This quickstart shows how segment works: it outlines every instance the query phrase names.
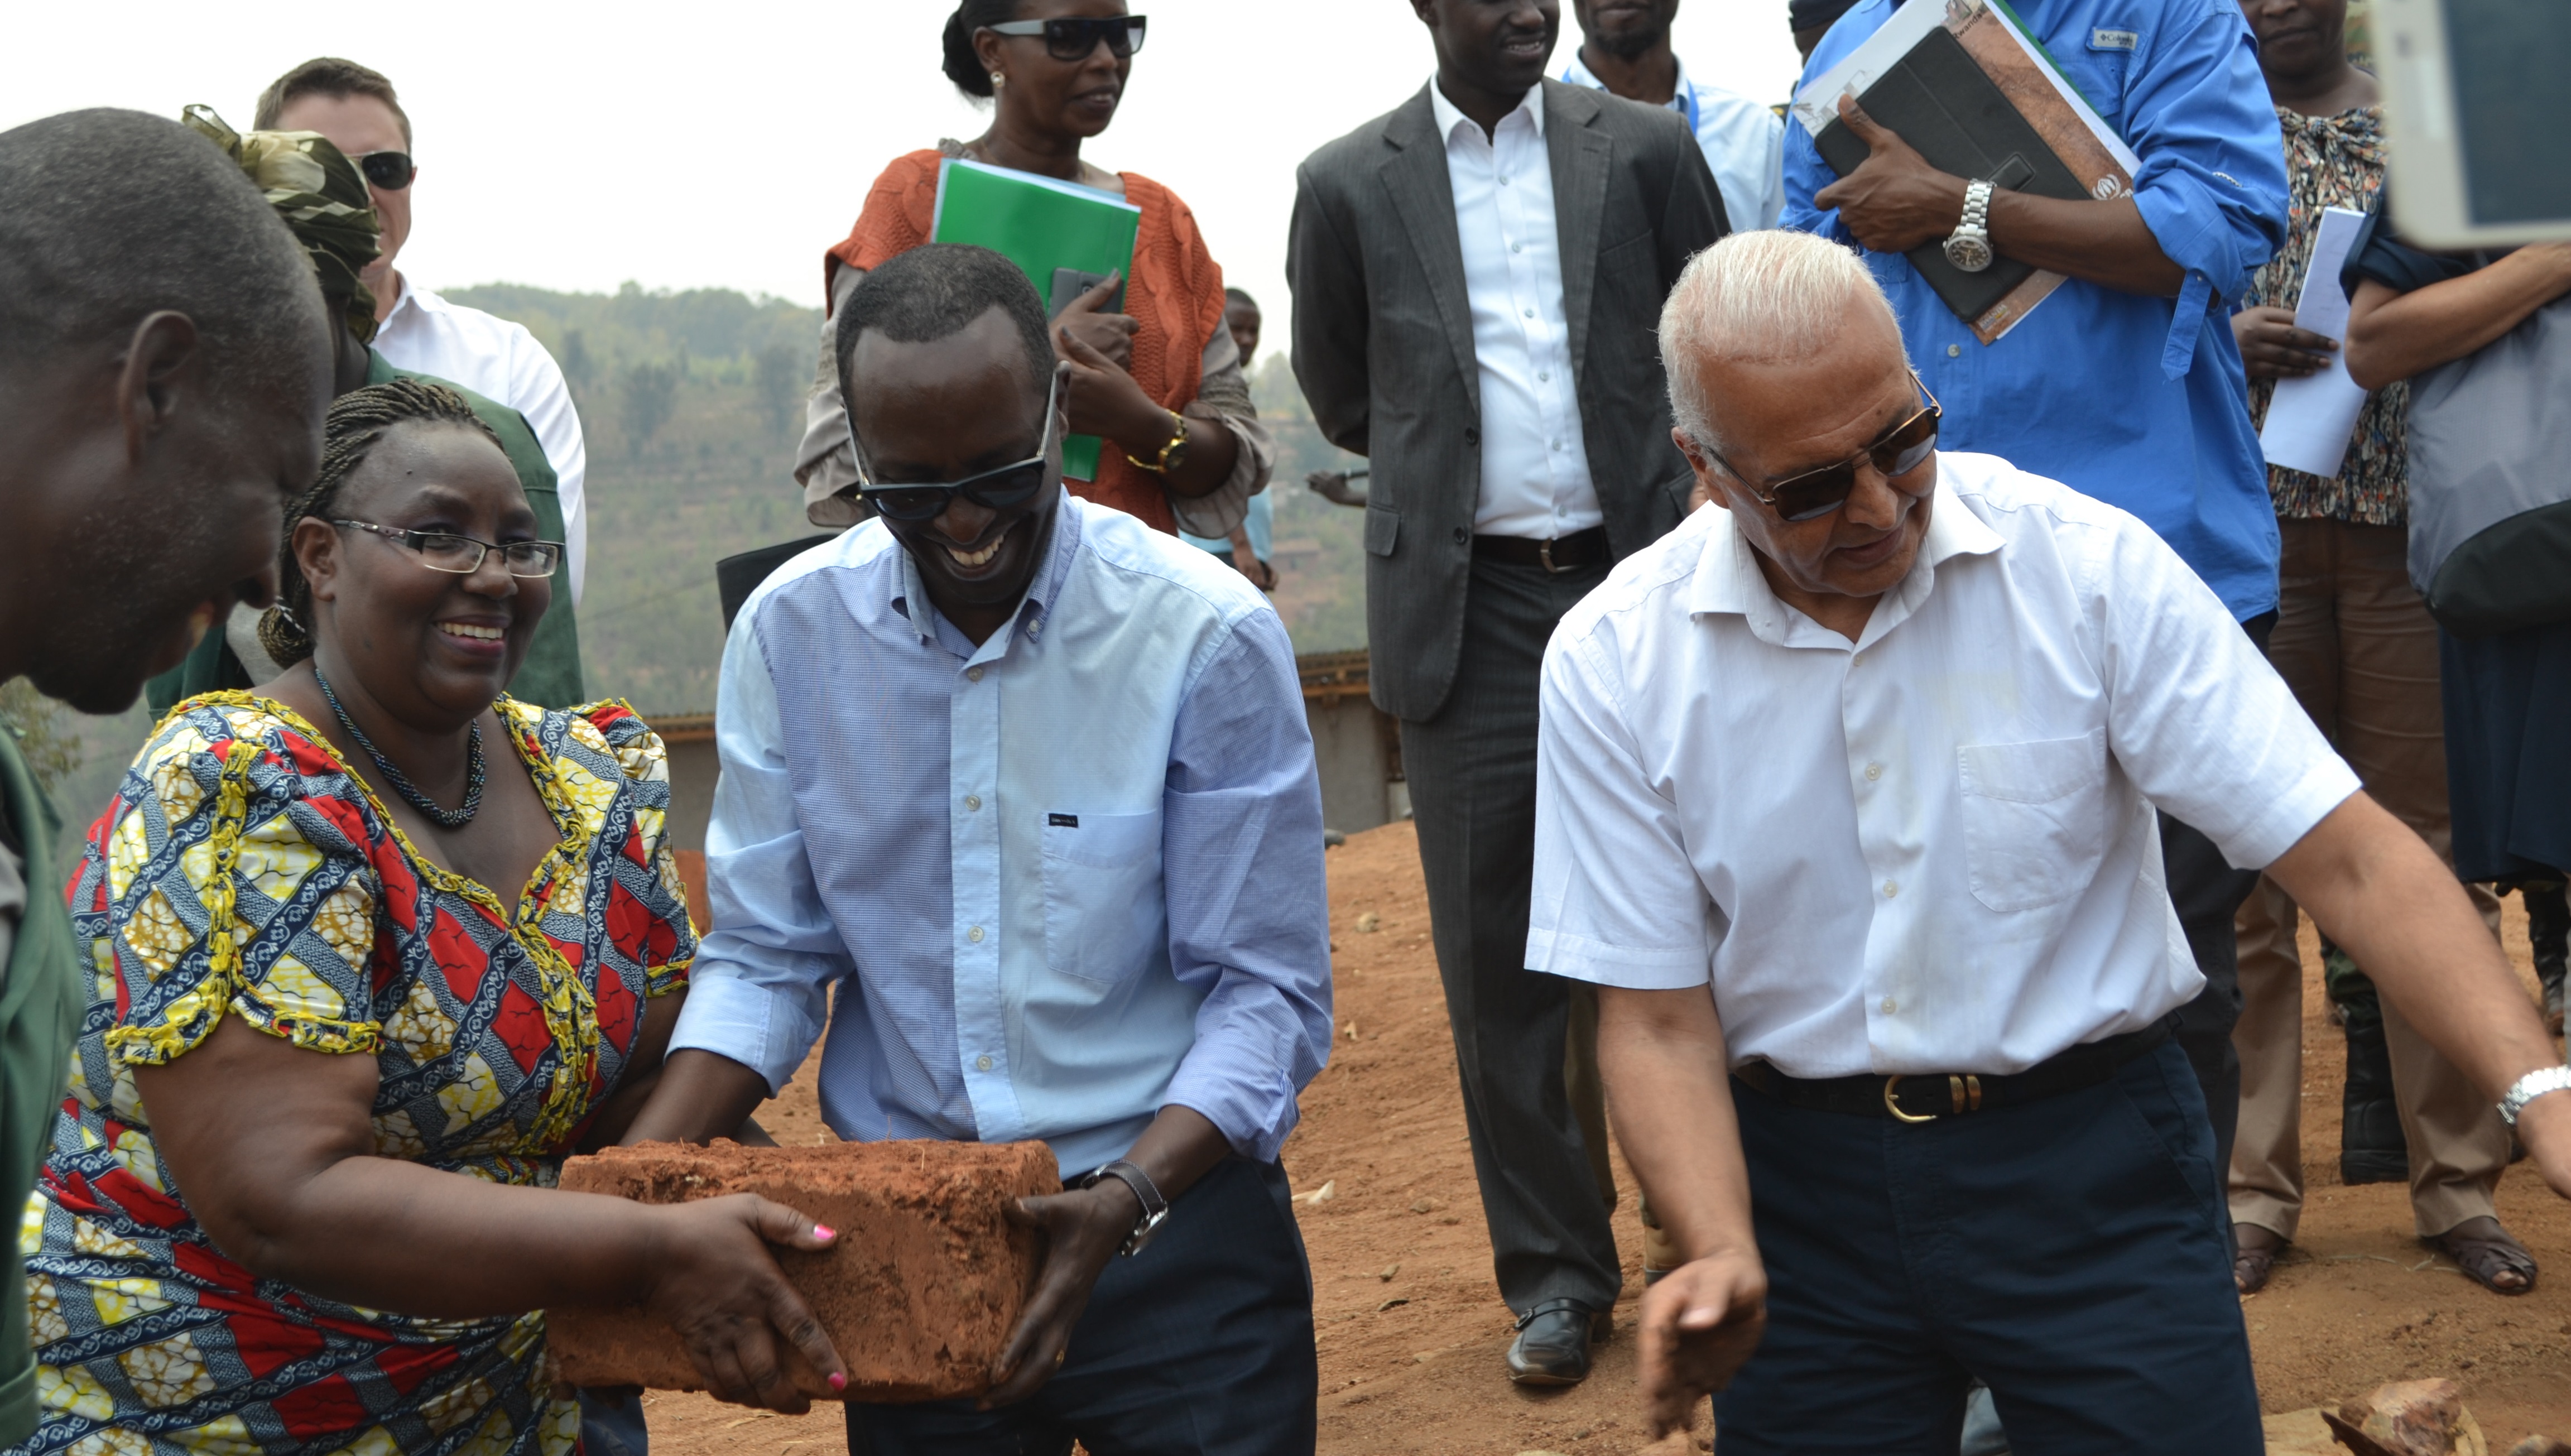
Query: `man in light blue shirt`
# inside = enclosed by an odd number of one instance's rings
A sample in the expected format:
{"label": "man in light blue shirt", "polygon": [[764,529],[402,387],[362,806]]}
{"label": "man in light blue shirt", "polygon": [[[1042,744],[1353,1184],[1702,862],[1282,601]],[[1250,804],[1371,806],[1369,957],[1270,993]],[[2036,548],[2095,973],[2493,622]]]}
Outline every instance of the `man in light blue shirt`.
{"label": "man in light blue shirt", "polygon": [[[1985,346],[1901,254],[1959,230],[1971,180],[1937,172],[1895,135],[1856,113],[1849,123],[1872,155],[1844,180],[1836,177],[1800,123],[1787,127],[1785,226],[1855,243],[1896,308],[1909,358],[1946,411],[1945,448],[1991,453],[2132,513],[2154,529],[2262,643],[2277,606],[2280,539],[2228,309],[2284,240],[2289,206],[2281,137],[2247,25],[2235,0],[2032,0],[2015,11],[2076,88],[2142,160],[2130,197],[2070,202],[2000,190],[1987,203],[1989,249],[2069,278],[2007,333]],[[2222,1169],[2229,1159],[2239,1100],[2239,1066],[2230,1038],[2240,1008],[2232,920],[2257,878],[2233,869],[2204,834],[2164,818],[2166,877],[2208,991],[2184,1012],[2178,1037],[2203,1083]],[[1895,0],[1863,0],[1838,20],[1808,58],[1806,82],[1833,67],[1894,15]]]}
{"label": "man in light blue shirt", "polygon": [[1680,0],[1572,0],[1584,38],[1559,77],[1561,81],[1677,112],[1685,118],[1718,184],[1732,231],[1754,231],[1777,227],[1783,205],[1782,123],[1774,110],[1744,96],[1690,79],[1671,47],[1671,28]]}
{"label": "man in light blue shirt", "polygon": [[930,244],[874,269],[841,308],[835,343],[870,521],[785,565],[743,606],[726,645],[718,713],[722,768],[707,858],[714,913],[662,1083],[631,1137],[698,1139],[729,1133],[789,1079],[827,1027],[819,1088],[824,1119],[841,1138],[1050,1142],[1071,1190],[1022,1205],[1049,1238],[1040,1282],[983,1402],[848,1406],[850,1449],[876,1453],[1088,1448],[1309,1453],[1316,1388],[1308,1273],[1278,1157],[1331,1034],[1326,909],[1317,777],[1287,637],[1274,611],[1238,573],[1121,513],[1069,497],[1060,484],[1061,390],[1039,297],[1016,265],[985,249]]}

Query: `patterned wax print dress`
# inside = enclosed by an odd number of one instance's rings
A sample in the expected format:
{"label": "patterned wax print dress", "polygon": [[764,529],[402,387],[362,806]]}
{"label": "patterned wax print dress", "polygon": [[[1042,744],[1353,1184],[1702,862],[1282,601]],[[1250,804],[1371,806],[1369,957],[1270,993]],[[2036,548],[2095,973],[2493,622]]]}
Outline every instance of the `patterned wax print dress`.
{"label": "patterned wax print dress", "polygon": [[255,1275],[218,1249],[161,1164],[131,1070],[184,1056],[229,1014],[304,1049],[375,1058],[374,1154],[497,1183],[547,1186],[620,1075],[641,1031],[645,1001],[682,989],[696,944],[664,823],[669,797],[664,745],[622,703],[554,713],[502,698],[498,715],[563,836],[534,873],[513,916],[487,887],[444,871],[418,853],[319,731],[275,701],[230,692],[189,700],[162,723],[93,831],[69,898],[94,983],[51,1153],[21,1231],[39,1372],[40,1424],[17,1456],[219,1452],[231,1456],[463,1453],[563,1456],[578,1438],[576,1405],[551,1399],[541,1314],[441,1321],[354,1307]]}

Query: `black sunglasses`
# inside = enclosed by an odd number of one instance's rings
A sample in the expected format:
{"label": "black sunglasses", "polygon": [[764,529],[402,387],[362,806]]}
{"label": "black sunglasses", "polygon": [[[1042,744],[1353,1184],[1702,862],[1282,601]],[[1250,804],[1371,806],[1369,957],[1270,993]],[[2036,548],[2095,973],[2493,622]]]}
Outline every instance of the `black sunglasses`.
{"label": "black sunglasses", "polygon": [[361,170],[369,184],[384,191],[402,191],[412,184],[416,169],[412,158],[405,153],[394,151],[379,151],[360,155],[352,159]]}
{"label": "black sunglasses", "polygon": [[1943,409],[1914,371],[1911,375],[1914,384],[1927,399],[1926,405],[1846,460],[1790,476],[1763,489],[1708,446],[1707,453],[1786,522],[1799,523],[1815,519],[1841,507],[1855,488],[1858,462],[1870,461],[1876,471],[1890,480],[1915,470],[1934,450]]}
{"label": "black sunglasses", "polygon": [[1146,17],[1138,15],[1105,18],[1069,18],[1006,22],[983,27],[998,35],[1024,37],[1043,36],[1049,57],[1059,61],[1077,62],[1090,56],[1102,38],[1116,58],[1128,58],[1142,50],[1146,31]]}
{"label": "black sunglasses", "polygon": [[860,497],[888,520],[917,524],[937,519],[958,495],[994,512],[1014,508],[1033,498],[1050,483],[1052,449],[1056,439],[1057,405],[1062,370],[1057,369],[1046,401],[1044,430],[1034,456],[950,483],[874,482],[865,466],[861,450],[857,454]]}

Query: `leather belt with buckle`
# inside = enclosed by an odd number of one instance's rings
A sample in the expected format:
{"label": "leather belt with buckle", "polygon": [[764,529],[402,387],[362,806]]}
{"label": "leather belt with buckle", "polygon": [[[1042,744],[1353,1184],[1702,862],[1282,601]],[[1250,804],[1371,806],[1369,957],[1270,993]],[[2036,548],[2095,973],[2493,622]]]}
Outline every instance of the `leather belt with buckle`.
{"label": "leather belt with buckle", "polygon": [[1800,1079],[1784,1075],[1766,1062],[1750,1062],[1733,1072],[1735,1080],[1763,1096],[1798,1108],[1863,1116],[1888,1117],[1910,1125],[2030,1102],[2104,1083],[2128,1062],[2156,1048],[2170,1037],[2176,1016],[2145,1029],[2075,1046],[2020,1073],[2002,1075],[1942,1074],[1880,1076],[1872,1074],[1826,1079]]}
{"label": "leather belt with buckle", "polygon": [[1560,574],[1608,564],[1609,554],[1607,535],[1602,525],[1563,537],[1544,540],[1515,536],[1477,535],[1471,539],[1474,556],[1516,565],[1539,567],[1550,574]]}

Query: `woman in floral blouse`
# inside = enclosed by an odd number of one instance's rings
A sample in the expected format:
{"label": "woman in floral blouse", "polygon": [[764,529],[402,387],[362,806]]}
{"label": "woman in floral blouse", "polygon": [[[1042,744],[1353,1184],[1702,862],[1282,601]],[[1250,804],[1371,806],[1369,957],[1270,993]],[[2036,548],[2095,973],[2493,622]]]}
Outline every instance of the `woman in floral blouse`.
{"label": "woman in floral blouse", "polygon": [[670,791],[661,741],[622,704],[548,713],[501,694],[545,609],[561,546],[534,539],[536,520],[498,443],[452,390],[400,380],[337,401],[318,484],[289,512],[284,599],[261,634],[287,672],[263,690],[191,699],[163,722],[93,830],[71,903],[96,981],[55,1146],[27,1215],[29,1289],[43,1416],[21,1453],[567,1453],[579,1427],[575,1404],[553,1395],[540,1307],[643,1303],[687,1332],[710,1385],[732,1397],[801,1408],[776,1371],[781,1328],[824,1375],[842,1368],[773,1263],[768,1242],[818,1249],[832,1236],[792,1211],[751,1197],[659,1209],[550,1189],[565,1155],[614,1140],[647,1095],[682,1000],[695,941],[664,827]]}
{"label": "woman in floral blouse", "polygon": [[[2447,856],[2450,827],[2435,628],[2406,574],[2406,386],[2395,382],[2366,399],[2339,473],[2330,479],[2273,466],[2270,483],[2282,530],[2281,601],[2269,658],[2375,798]],[[2330,994],[2340,1007],[2349,1045],[2341,1159],[2344,1182],[2409,1181],[2416,1231],[2478,1281],[2504,1294],[2532,1288],[2535,1262],[2494,1218],[2493,1192],[2509,1151],[2508,1134],[2491,1107],[2458,1071],[2426,1046],[2335,947],[2327,949]],[[2262,424],[2278,379],[2325,369],[2338,343],[2292,324],[2325,208],[2371,211],[2384,183],[2383,127],[2375,79],[2346,60],[2344,0],[2242,0],[2284,133],[2294,208],[2287,246],[2259,272],[2233,327],[2251,378],[2251,411]],[[2264,1285],[2297,1226],[2304,1193],[2299,1131],[2303,975],[2296,941],[2299,907],[2264,878],[2238,917],[2243,1091],[2230,1195],[2238,1244],[2236,1281],[2246,1293]],[[2496,931],[2497,902],[2476,885],[2471,892]]]}

